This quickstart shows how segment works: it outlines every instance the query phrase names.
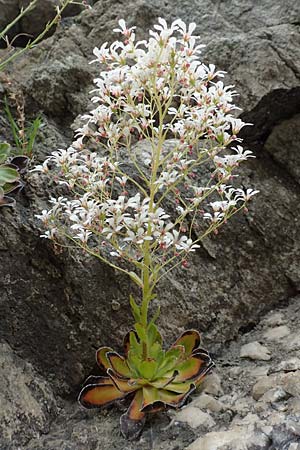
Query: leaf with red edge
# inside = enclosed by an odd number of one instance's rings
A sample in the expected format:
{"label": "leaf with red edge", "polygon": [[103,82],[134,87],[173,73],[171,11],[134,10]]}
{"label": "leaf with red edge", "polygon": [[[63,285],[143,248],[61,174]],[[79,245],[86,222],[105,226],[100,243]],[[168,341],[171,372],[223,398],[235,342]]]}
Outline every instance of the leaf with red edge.
{"label": "leaf with red edge", "polygon": [[157,398],[151,403],[148,398],[148,403],[144,402],[144,406],[142,408],[142,412],[151,412],[155,409],[165,407],[180,408],[185,402],[190,393],[195,390],[194,384],[191,384],[189,390],[184,393],[176,393],[166,390],[161,389],[157,390]]}
{"label": "leaf with red edge", "polygon": [[124,338],[123,343],[124,352],[125,356],[127,356],[130,349],[130,337],[131,333],[135,334],[136,339],[137,341],[138,337],[137,334],[135,330],[129,330],[131,331],[127,332]]}
{"label": "leaf with red edge", "polygon": [[183,382],[191,380],[192,381],[200,376],[204,370],[206,370],[207,365],[207,361],[204,361],[200,355],[195,354],[182,363],[177,366],[176,369],[178,370],[178,374],[175,379],[174,381],[177,382]]}
{"label": "leaf with red edge", "polygon": [[135,379],[124,379],[120,378],[116,375],[112,369],[108,369],[107,372],[112,381],[118,390],[124,393],[127,393],[135,391],[140,388],[140,385],[137,383]]}
{"label": "leaf with red edge", "polygon": [[111,367],[110,361],[108,360],[107,353],[109,352],[113,352],[113,349],[109,347],[102,347],[98,349],[96,353],[96,360],[100,368],[106,371],[107,369]]}
{"label": "leaf with red edge", "polygon": [[131,372],[124,358],[116,352],[107,352],[106,356],[110,364],[110,366],[114,371],[116,374],[122,377],[130,378],[131,376]]}
{"label": "leaf with red edge", "polygon": [[203,368],[203,369],[196,379],[192,381],[196,384],[194,385],[198,386],[203,380],[203,378],[205,378],[213,368],[215,365],[216,364],[212,361],[210,361],[207,365],[207,366]]}
{"label": "leaf with red edge", "polygon": [[80,392],[78,400],[84,407],[89,408],[96,408],[108,405],[116,400],[123,398],[125,394],[119,391],[111,381],[111,385],[106,384],[86,385]]}
{"label": "leaf with red edge", "polygon": [[105,384],[110,385],[112,384],[112,380],[108,377],[104,376],[101,376],[91,375],[85,380],[84,385],[92,385],[92,384],[96,385]]}
{"label": "leaf with red edge", "polygon": [[187,356],[191,355],[193,351],[199,347],[201,340],[199,332],[196,330],[186,330],[176,341],[173,345],[172,347],[174,347],[180,345],[184,347],[186,356]]}
{"label": "leaf with red edge", "polygon": [[146,418],[146,414],[140,410],[141,408],[143,400],[142,390],[140,388],[136,393],[126,413],[122,415],[120,419],[121,431],[122,435],[127,439],[134,440],[132,439],[137,439],[140,435],[143,429],[145,422]]}
{"label": "leaf with red edge", "polygon": [[162,386],[160,382],[152,382],[151,384],[155,387],[159,388],[160,389],[167,390],[176,393],[180,394],[181,393],[187,393],[190,389],[192,384],[195,384],[194,381],[192,382],[187,382],[179,383],[171,382],[164,386]]}

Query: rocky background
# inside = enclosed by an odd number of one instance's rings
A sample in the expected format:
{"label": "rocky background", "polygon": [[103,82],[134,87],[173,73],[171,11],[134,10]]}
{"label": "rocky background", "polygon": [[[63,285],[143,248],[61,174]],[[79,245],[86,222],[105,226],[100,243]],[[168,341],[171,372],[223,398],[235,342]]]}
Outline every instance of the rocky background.
{"label": "rocky background", "polygon": [[[41,112],[44,125],[36,142],[33,165],[57,148],[65,148],[71,141],[75,118],[89,108],[89,94],[96,68],[90,65],[93,47],[114,39],[112,31],[120,17],[138,27],[140,39],[158,17],[196,22],[205,47],[202,59],[228,72],[226,84],[236,84],[244,121],[253,123],[244,134],[246,144],[258,157],[243,170],[242,181],[260,191],[248,214],[236,217],[216,236],[206,240],[186,271],[175,272],[160,287],[159,296],[162,308],[160,324],[168,343],[184,328],[192,327],[202,331],[205,346],[214,353],[218,369],[203,388],[203,393],[177,415],[165,414],[151,419],[139,443],[126,443],[119,435],[117,408],[100,412],[82,411],[75,403],[82,382],[94,366],[94,351],[101,345],[119,346],[131,323],[127,299],[132,287],[128,279],[87,256],[56,249],[40,237],[40,225],[34,215],[45,207],[54,185],[33,173],[27,176],[25,189],[18,195],[16,209],[0,209],[0,380],[0,449],[125,450],[239,450],[300,450],[299,417],[300,356],[299,311],[300,270],[299,265],[300,143],[300,3],[293,0],[140,0],[98,0],[89,11],[77,6],[70,9],[54,34],[0,75],[0,139],[13,143],[7,119],[3,111],[3,98],[12,90],[21,90],[26,99],[26,116],[29,120]],[[34,11],[15,31],[36,34],[51,16],[56,0],[42,0],[42,9]],[[0,28],[12,18],[23,1],[0,1]]]}

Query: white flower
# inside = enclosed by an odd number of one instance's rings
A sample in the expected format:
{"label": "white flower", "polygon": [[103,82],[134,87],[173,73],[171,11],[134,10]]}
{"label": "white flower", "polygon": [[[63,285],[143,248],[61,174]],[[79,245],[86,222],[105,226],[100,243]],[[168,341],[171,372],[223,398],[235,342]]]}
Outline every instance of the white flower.
{"label": "white flower", "polygon": [[129,37],[133,30],[137,28],[135,26],[127,29],[126,24],[124,19],[120,19],[118,23],[119,23],[120,28],[117,28],[113,29],[113,32],[122,33],[125,37]]}
{"label": "white flower", "polygon": [[45,238],[50,240],[54,240],[55,238],[58,234],[58,229],[54,227],[49,230],[45,231],[45,233],[39,236],[42,238]]}
{"label": "white flower", "polygon": [[258,193],[259,193],[259,190],[254,190],[250,188],[248,190],[247,188],[245,192],[243,189],[237,189],[236,191],[238,194],[238,199],[246,202],[252,199],[252,197]]}
{"label": "white flower", "polygon": [[48,168],[49,159],[46,159],[43,163],[42,165],[36,165],[32,170],[31,168],[30,172],[36,172],[34,171],[45,173],[45,174],[49,172],[49,166]]}
{"label": "white flower", "polygon": [[89,238],[92,234],[92,232],[86,230],[82,230],[74,236],[75,239],[79,239],[81,241],[85,244],[87,243]]}
{"label": "white flower", "polygon": [[[185,24],[180,18],[169,24],[163,18],[159,18],[146,41],[135,42],[135,27],[128,27],[124,19],[119,20],[119,26],[113,30],[123,36],[111,44],[105,43],[94,49],[95,62],[101,65],[92,94],[93,109],[82,116],[82,122],[76,131],[76,141],[66,150],[61,149],[52,153],[42,165],[33,170],[52,173],[64,195],[50,200],[52,208],[37,216],[47,227],[44,237],[52,239],[60,233],[70,236],[81,245],[103,249],[102,243],[111,241],[107,254],[124,259],[136,264],[146,250],[151,261],[158,265],[169,258],[176,263],[176,257],[187,252],[193,252],[200,246],[190,238],[188,223],[198,224],[203,217],[207,232],[214,230],[239,209],[241,202],[247,203],[258,191],[251,189],[243,189],[232,186],[238,164],[255,156],[240,145],[228,149],[243,140],[236,135],[245,124],[240,118],[233,117],[237,108],[233,102],[236,93],[233,86],[227,86],[218,79],[225,75],[212,64],[204,65],[199,58],[203,46],[195,34],[196,23]],[[163,208],[165,200],[172,195],[177,207],[172,212]],[[137,139],[147,142],[139,147],[134,145]],[[165,143],[169,137],[174,140]]]}

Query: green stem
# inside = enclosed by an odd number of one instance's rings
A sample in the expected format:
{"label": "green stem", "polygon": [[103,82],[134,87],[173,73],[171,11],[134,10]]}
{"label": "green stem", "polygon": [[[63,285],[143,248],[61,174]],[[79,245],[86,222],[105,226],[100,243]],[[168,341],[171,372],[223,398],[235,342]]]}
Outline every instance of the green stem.
{"label": "green stem", "polygon": [[[41,34],[32,41],[27,44],[24,48],[20,49],[2,61],[0,59],[0,73],[5,67],[9,63],[17,57],[22,55],[26,51],[35,47],[44,37],[55,24],[57,24],[61,16],[61,14],[64,10],[73,0],[65,0],[60,7],[57,7],[57,12],[54,18],[49,22],[47,24]],[[28,8],[21,13],[21,18],[24,14],[26,10],[27,11],[31,8],[35,6],[35,1],[34,4],[30,4]],[[20,16],[17,17],[14,22],[19,20]],[[0,35],[1,36],[5,31],[5,29]]]}

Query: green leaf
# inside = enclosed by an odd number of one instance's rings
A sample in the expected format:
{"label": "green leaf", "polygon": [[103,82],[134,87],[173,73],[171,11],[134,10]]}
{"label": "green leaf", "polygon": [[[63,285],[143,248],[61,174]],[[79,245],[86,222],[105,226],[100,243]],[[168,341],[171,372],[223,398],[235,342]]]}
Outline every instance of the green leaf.
{"label": "green leaf", "polygon": [[111,365],[107,355],[109,352],[113,352],[113,349],[109,347],[102,347],[98,349],[96,353],[96,360],[100,368],[101,368],[104,370],[106,370],[111,367]]}
{"label": "green leaf", "polygon": [[30,156],[32,155],[33,148],[36,136],[37,136],[38,131],[42,124],[42,121],[40,117],[37,117],[33,122],[30,127],[26,129],[27,144],[26,147],[26,154]]}
{"label": "green leaf", "polygon": [[156,374],[157,368],[158,366],[156,361],[152,360],[148,361],[142,361],[139,368],[139,371],[142,377],[148,380],[151,380],[154,376]]}
{"label": "green leaf", "polygon": [[78,399],[81,404],[87,408],[95,408],[102,406],[107,405],[113,402],[118,399],[123,398],[127,393],[122,392],[114,385],[111,380],[111,385],[106,384],[86,385],[81,391]]}
{"label": "green leaf", "polygon": [[140,308],[135,301],[132,295],[130,295],[130,304],[133,315],[136,322],[140,322],[141,318],[141,313]]}
{"label": "green leaf", "polygon": [[150,322],[150,324],[154,324],[158,318],[160,314],[160,306],[158,306],[157,310],[152,318]]}
{"label": "green leaf", "polygon": [[10,153],[10,145],[7,143],[2,143],[1,141],[0,146],[0,164],[4,163],[6,160]]}
{"label": "green leaf", "polygon": [[140,375],[139,368],[142,361],[141,358],[142,357],[133,351],[131,349],[128,354],[127,361],[127,363],[132,373],[132,377],[133,376],[138,378]]}
{"label": "green leaf", "polygon": [[14,199],[5,195],[4,197],[0,197],[0,207],[5,206],[14,207],[16,203]]}
{"label": "green leaf", "polygon": [[12,193],[14,192],[23,186],[21,182],[19,181],[15,181],[17,182],[9,183],[5,183],[2,187],[3,190],[5,194]]}
{"label": "green leaf", "polygon": [[7,165],[3,165],[1,166],[0,167],[0,185],[2,186],[6,183],[10,183],[14,182],[18,180],[20,176],[17,170]]}
{"label": "green leaf", "polygon": [[132,392],[140,388],[140,384],[136,383],[134,379],[124,379],[120,378],[114,373],[112,369],[108,369],[107,372],[109,376],[118,390],[124,393]]}
{"label": "green leaf", "polygon": [[149,357],[154,359],[157,360],[159,359],[160,353],[163,353],[162,357],[164,357],[164,352],[162,350],[161,346],[159,342],[156,342],[152,344],[149,349]]}
{"label": "green leaf", "polygon": [[141,288],[143,288],[143,284],[142,280],[136,273],[131,271],[130,273],[129,271],[129,275],[132,280]]}
{"label": "green leaf", "polygon": [[113,369],[116,374],[122,377],[126,377],[129,378],[131,377],[131,373],[125,359],[117,353],[115,352],[107,352],[107,357],[110,363],[111,368]]}
{"label": "green leaf", "polygon": [[188,356],[192,354],[192,352],[198,348],[200,344],[200,335],[198,331],[196,330],[186,330],[176,341],[172,346],[176,346],[180,345],[184,347],[186,356]]}
{"label": "green leaf", "polygon": [[143,400],[142,390],[140,388],[136,393],[126,413],[121,416],[120,422],[121,428],[121,432],[124,437],[129,440],[134,440],[138,438],[141,433],[145,423],[146,418],[146,414],[141,411],[142,404]]}
{"label": "green leaf", "polygon": [[161,377],[163,376],[167,373],[177,368],[176,366],[178,365],[181,358],[184,353],[184,347],[180,346],[179,346],[172,348],[167,351],[164,359],[161,363],[160,365],[157,373],[157,377]]}
{"label": "green leaf", "polygon": [[139,342],[137,333],[133,331],[131,332],[130,333],[130,339],[129,337],[130,343],[130,350],[134,352],[135,353],[140,354],[142,350],[142,344]]}
{"label": "green leaf", "polygon": [[135,323],[134,327],[135,327],[137,333],[140,340],[141,341],[145,343],[148,343],[148,338],[146,330],[144,326],[139,323]]}
{"label": "green leaf", "polygon": [[160,343],[162,342],[162,338],[155,324],[154,323],[150,323],[148,326],[147,330],[148,342],[149,346],[151,346],[156,342]]}

